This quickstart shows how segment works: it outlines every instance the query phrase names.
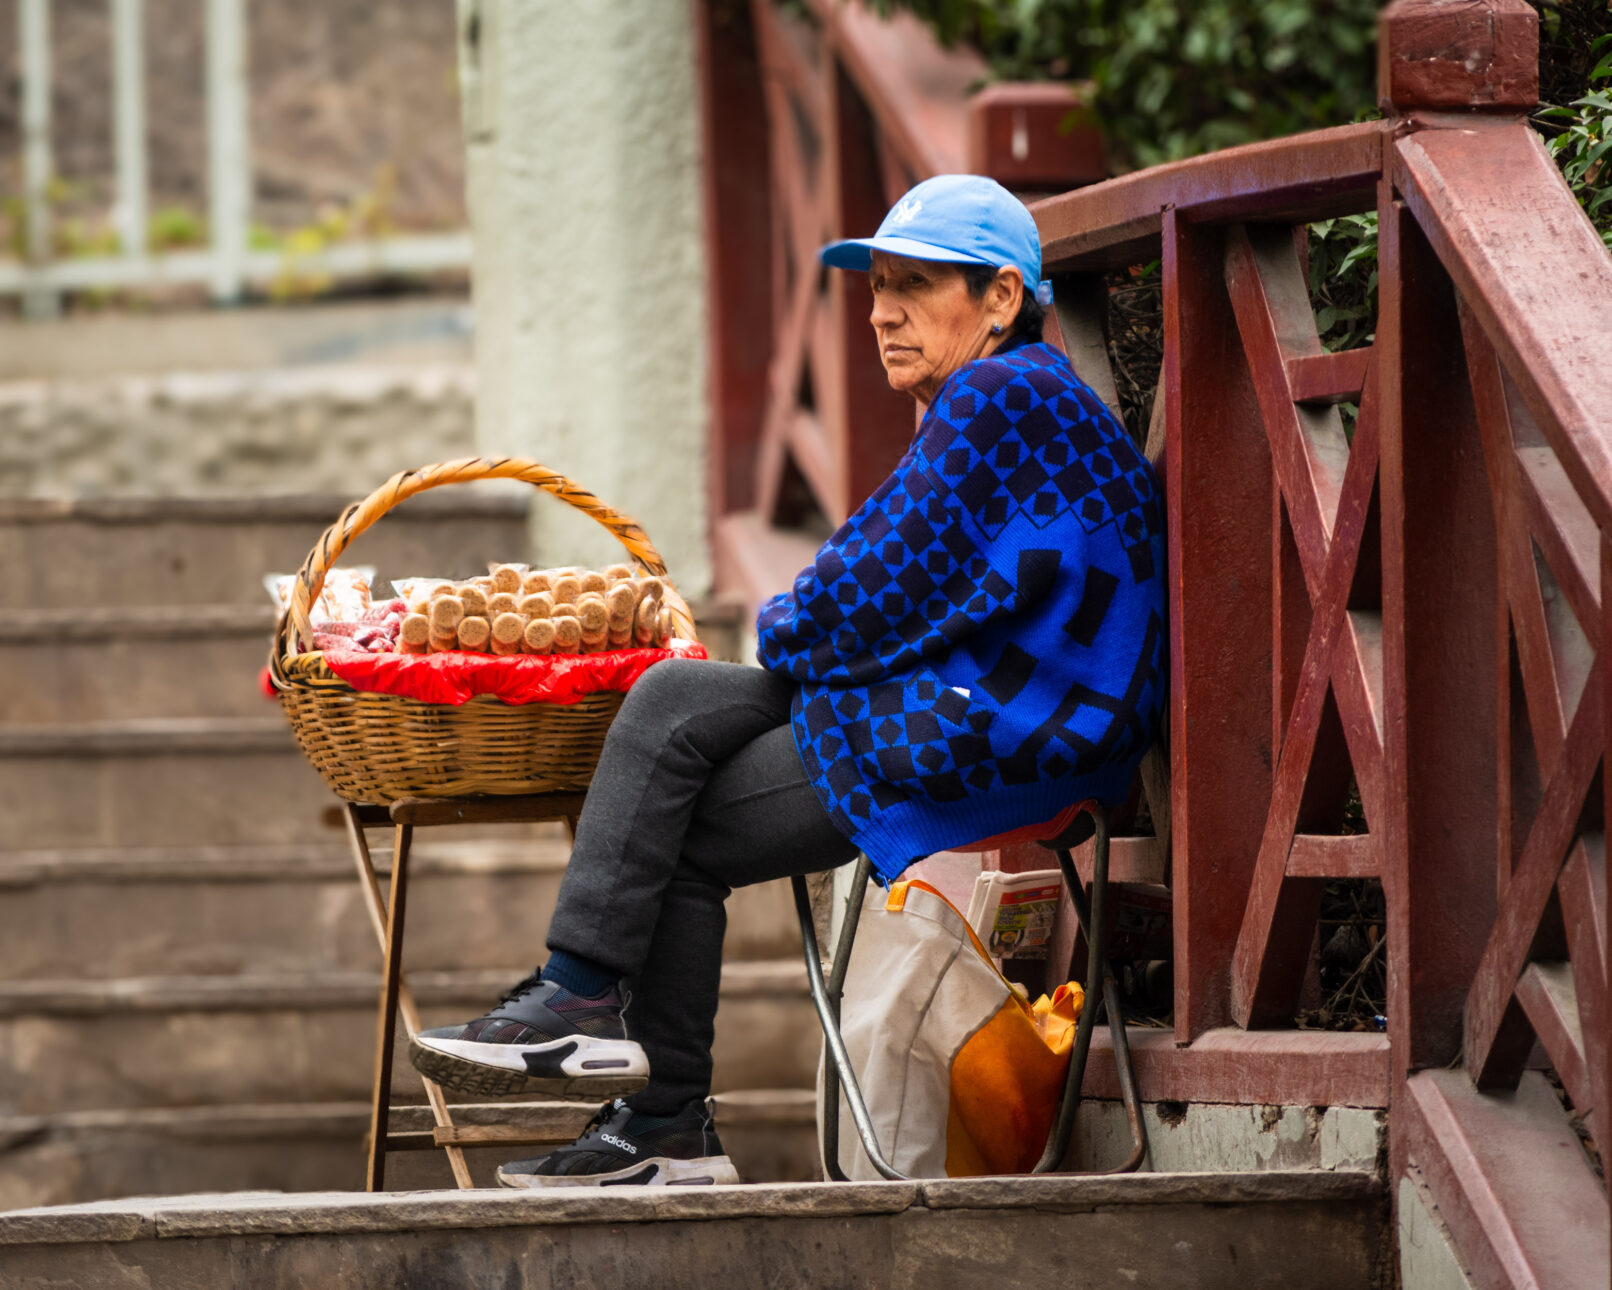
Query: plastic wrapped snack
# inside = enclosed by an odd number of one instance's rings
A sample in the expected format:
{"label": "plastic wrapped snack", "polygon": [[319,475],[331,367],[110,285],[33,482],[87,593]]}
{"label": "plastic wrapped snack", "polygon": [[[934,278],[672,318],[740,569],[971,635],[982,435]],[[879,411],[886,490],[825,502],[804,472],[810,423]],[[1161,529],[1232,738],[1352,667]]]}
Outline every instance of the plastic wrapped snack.
{"label": "plastic wrapped snack", "polygon": [[444,579],[429,577],[414,577],[392,580],[391,585],[395,596],[401,598],[412,612],[419,612],[418,607],[428,603],[433,594],[444,594],[438,590],[451,588],[453,584]]}
{"label": "plastic wrapped snack", "polygon": [[[374,566],[333,567],[327,571],[318,601],[310,607],[310,618],[336,622],[359,622],[371,605],[371,588],[375,575]],[[264,585],[280,612],[286,612],[297,574],[271,574],[264,577]]]}

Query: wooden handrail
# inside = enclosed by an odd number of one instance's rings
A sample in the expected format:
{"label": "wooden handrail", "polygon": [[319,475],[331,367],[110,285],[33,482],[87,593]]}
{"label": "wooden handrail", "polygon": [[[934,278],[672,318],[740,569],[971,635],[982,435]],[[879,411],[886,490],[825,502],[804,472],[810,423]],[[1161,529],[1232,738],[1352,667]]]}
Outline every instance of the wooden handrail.
{"label": "wooden handrail", "polygon": [[1535,132],[1523,120],[1474,121],[1466,129],[1423,129],[1394,140],[1391,175],[1467,305],[1481,322],[1534,417],[1603,533],[1612,535],[1612,258],[1564,182]]}
{"label": "wooden handrail", "polygon": [[1157,257],[1164,210],[1175,209],[1199,222],[1267,222],[1300,223],[1373,209],[1382,168],[1382,140],[1389,124],[1373,121],[1245,145],[1152,168],[1044,199],[1030,206],[1042,235],[1044,273],[1069,273],[1132,265]]}

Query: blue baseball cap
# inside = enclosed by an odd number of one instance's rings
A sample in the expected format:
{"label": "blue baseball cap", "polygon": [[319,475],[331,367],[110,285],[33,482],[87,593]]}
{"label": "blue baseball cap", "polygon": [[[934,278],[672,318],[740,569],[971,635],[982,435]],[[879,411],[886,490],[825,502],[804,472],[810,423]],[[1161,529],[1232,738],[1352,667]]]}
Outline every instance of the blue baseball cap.
{"label": "blue baseball cap", "polygon": [[977,175],[947,174],[927,179],[908,191],[887,214],[873,237],[838,241],[825,246],[818,254],[825,265],[851,270],[869,271],[874,250],[921,260],[1018,268],[1028,293],[1035,293],[1041,278],[1041,248],[1036,224],[1024,204],[994,180]]}

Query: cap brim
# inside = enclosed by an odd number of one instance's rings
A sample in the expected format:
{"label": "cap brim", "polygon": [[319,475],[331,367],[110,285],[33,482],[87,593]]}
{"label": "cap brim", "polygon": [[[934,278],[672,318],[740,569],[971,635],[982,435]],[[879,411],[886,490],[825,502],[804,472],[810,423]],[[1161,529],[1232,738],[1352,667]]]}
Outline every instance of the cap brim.
{"label": "cap brim", "polygon": [[909,239],[888,236],[845,240],[824,246],[819,253],[820,259],[826,266],[850,270],[868,271],[871,267],[871,255],[875,250],[889,254],[927,261],[966,264],[990,264],[991,262],[981,257]]}

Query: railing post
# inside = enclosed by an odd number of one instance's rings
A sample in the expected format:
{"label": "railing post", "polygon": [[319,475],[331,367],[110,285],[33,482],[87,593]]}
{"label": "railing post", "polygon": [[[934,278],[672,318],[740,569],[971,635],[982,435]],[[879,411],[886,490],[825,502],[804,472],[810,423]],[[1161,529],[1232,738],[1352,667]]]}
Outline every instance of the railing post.
{"label": "railing post", "polygon": [[774,285],[771,258],[774,213],[770,180],[768,122],[755,29],[748,6],[729,0],[700,0],[695,9],[701,119],[706,164],[702,167],[708,308],[709,417],[708,458],[711,521],[755,505],[757,452],[767,408],[768,366],[773,344]]}
{"label": "railing post", "polygon": [[1174,864],[1175,1038],[1182,1045],[1231,1020],[1230,965],[1257,860],[1273,778],[1270,660],[1273,568],[1269,548],[1273,493],[1272,465],[1257,398],[1225,283],[1225,233],[1166,209],[1163,216],[1164,358],[1161,381],[1166,417],[1166,484],[1172,650],[1170,738]]}
{"label": "railing post", "polygon": [[[53,233],[50,204],[53,167],[50,134],[51,110],[51,76],[49,19],[49,0],[18,0],[18,41],[22,67],[22,109],[24,210],[26,230],[26,259],[33,268],[43,269],[51,261]],[[23,315],[33,320],[54,317],[59,311],[59,295],[46,288],[33,288],[23,293]]]}
{"label": "railing post", "polygon": [[111,0],[114,99],[113,128],[117,179],[115,221],[123,254],[128,258],[143,259],[147,251],[147,165],[144,81],[144,0]]}
{"label": "railing post", "polygon": [[[1389,927],[1388,1015],[1398,1074],[1448,1063],[1460,1050],[1464,999],[1496,912],[1497,677],[1508,656],[1499,611],[1494,520],[1451,281],[1395,187],[1395,140],[1408,124],[1385,138],[1384,174],[1379,191],[1381,297],[1377,337],[1380,417],[1387,819],[1382,823]],[[1379,94],[1386,112],[1401,119],[1432,111],[1523,112],[1537,100],[1537,15],[1521,0],[1398,0],[1381,15],[1379,30]]]}
{"label": "railing post", "polygon": [[238,302],[243,288],[251,191],[251,165],[246,74],[246,32],[243,0],[207,0],[207,101],[210,205],[211,292],[216,303]]}
{"label": "railing post", "polygon": [[1380,15],[1378,34],[1378,88],[1380,105],[1387,114],[1403,116],[1415,111],[1485,110],[1522,113],[1532,109],[1538,101],[1538,14],[1523,0],[1395,0]]}

